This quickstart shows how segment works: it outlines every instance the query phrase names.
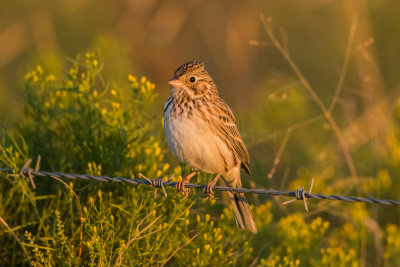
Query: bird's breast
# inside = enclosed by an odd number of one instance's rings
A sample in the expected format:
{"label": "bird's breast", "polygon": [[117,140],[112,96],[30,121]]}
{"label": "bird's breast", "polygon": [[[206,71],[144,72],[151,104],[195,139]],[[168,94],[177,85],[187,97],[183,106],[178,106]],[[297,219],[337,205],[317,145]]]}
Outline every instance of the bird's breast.
{"label": "bird's breast", "polygon": [[232,152],[224,141],[223,142],[212,127],[213,120],[204,117],[208,114],[195,107],[189,108],[184,105],[179,107],[167,102],[164,114],[164,128],[168,144],[172,152],[179,160],[188,164],[195,169],[205,172],[212,173],[226,173],[229,169],[233,167],[233,157]]}

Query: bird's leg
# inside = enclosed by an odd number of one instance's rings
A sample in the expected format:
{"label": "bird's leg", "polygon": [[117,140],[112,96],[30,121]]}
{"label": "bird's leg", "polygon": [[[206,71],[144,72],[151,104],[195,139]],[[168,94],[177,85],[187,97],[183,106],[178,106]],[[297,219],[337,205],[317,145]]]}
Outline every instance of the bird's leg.
{"label": "bird's leg", "polygon": [[181,180],[176,184],[176,190],[186,197],[187,198],[189,195],[189,190],[185,188],[185,184],[189,182],[191,178],[199,172],[200,171],[194,171],[187,176]]}
{"label": "bird's leg", "polygon": [[218,174],[212,181],[205,186],[204,191],[204,192],[207,196],[208,197],[214,200],[215,199],[213,190],[212,190],[215,185],[219,179],[221,175],[222,174]]}

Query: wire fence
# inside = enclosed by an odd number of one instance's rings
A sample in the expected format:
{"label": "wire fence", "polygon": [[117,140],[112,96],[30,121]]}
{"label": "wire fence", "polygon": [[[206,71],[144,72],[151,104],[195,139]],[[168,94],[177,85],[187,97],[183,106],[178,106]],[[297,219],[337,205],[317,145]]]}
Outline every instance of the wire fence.
{"label": "wire fence", "polygon": [[[309,198],[321,200],[337,200],[351,202],[360,202],[372,204],[378,204],[391,205],[395,206],[400,205],[400,201],[398,201],[387,199],[378,199],[370,197],[363,198],[351,196],[325,195],[321,194],[312,194],[311,191],[313,181],[308,192],[302,188],[292,191],[283,191],[268,189],[259,189],[237,188],[221,186],[214,186],[212,190],[221,191],[228,191],[240,193],[267,194],[265,195],[275,196],[279,195],[296,198],[283,203],[286,204],[296,200],[303,200],[307,211],[308,211],[306,200]],[[77,180],[75,179],[92,180],[103,182],[119,182],[137,185],[150,185],[156,188],[162,188],[165,196],[167,196],[165,189],[165,187],[176,187],[177,183],[171,181],[172,177],[167,181],[160,178],[150,179],[141,174],[139,175],[144,179],[131,179],[120,177],[96,176],[85,174],[50,172],[32,169],[33,168],[24,167],[16,173],[30,178],[33,186],[35,187],[33,180],[33,177],[52,177]],[[204,184],[196,184],[186,183],[185,188],[203,189],[207,186]],[[0,172],[7,173],[10,175],[15,175],[14,170],[9,168],[0,168]]]}

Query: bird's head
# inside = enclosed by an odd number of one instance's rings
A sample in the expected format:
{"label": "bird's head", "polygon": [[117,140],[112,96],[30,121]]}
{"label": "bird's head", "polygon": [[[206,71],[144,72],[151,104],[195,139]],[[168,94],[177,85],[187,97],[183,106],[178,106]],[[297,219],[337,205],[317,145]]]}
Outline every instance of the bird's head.
{"label": "bird's head", "polygon": [[194,99],[203,97],[208,94],[218,93],[214,82],[204,67],[204,62],[194,61],[192,62],[188,62],[179,67],[175,72],[173,77],[168,83],[172,86],[172,90],[183,90],[189,97]]}

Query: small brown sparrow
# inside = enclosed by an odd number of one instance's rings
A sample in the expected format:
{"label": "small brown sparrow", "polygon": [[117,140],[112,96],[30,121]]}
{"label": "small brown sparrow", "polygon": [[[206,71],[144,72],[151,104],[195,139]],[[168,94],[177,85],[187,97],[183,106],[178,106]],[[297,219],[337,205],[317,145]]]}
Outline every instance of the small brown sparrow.
{"label": "small brown sparrow", "polygon": [[[174,76],[169,82],[171,86],[171,94],[164,107],[164,128],[169,147],[174,155],[181,161],[186,163],[196,170],[177,184],[177,190],[187,196],[189,191],[185,189],[185,184],[199,171],[218,174],[205,188],[204,191],[208,196],[213,197],[213,187],[221,176],[227,185],[231,187],[241,187],[240,169],[243,168],[249,175],[249,155],[237,127],[235,118],[231,109],[220,97],[216,85],[206,70],[202,62],[189,62],[182,65],[175,71]],[[228,192],[232,205],[238,229],[248,228],[251,232],[256,233],[257,229],[244,193]]]}

